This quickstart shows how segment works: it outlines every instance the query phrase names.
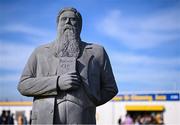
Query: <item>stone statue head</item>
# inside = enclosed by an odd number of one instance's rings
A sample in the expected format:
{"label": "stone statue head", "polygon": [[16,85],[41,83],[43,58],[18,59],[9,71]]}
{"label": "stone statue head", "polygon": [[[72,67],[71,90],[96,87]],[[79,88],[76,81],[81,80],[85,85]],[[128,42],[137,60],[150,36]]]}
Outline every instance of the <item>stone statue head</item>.
{"label": "stone statue head", "polygon": [[57,17],[57,30],[58,30],[57,34],[58,48],[57,52],[59,56],[77,57],[78,56],[80,51],[79,46],[79,42],[81,41],[80,36],[81,31],[82,27],[82,18],[79,12],[74,8],[63,8],[59,13]]}
{"label": "stone statue head", "polygon": [[73,25],[76,29],[78,34],[80,35],[82,27],[82,18],[81,14],[74,8],[70,7],[69,8],[65,8],[61,10],[60,11],[58,14],[56,22],[57,22],[58,30],[62,30],[61,29],[63,30],[63,26],[65,25],[69,25],[67,24]]}

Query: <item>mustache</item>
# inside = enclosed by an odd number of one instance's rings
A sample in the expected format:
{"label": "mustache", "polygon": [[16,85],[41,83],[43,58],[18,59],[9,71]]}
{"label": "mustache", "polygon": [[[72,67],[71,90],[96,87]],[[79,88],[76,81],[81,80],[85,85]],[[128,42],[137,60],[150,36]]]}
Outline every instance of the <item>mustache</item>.
{"label": "mustache", "polygon": [[66,25],[63,27],[63,31],[64,33],[67,29],[75,31],[76,27],[71,25]]}

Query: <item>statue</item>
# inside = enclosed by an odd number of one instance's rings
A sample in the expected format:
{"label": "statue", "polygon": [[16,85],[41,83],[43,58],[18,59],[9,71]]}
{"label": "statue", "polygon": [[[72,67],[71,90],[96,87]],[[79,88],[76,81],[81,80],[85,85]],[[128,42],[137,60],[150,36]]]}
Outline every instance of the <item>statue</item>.
{"label": "statue", "polygon": [[82,18],[80,14],[76,9],[72,8],[63,8],[59,13],[57,19],[57,38],[49,44],[43,45],[35,49],[28,61],[24,69],[18,85],[18,89],[21,94],[25,96],[33,97],[32,120],[32,124],[96,124],[95,114],[96,112],[96,107],[105,103],[112,99],[116,95],[118,91],[116,83],[113,74],[110,62],[107,54],[105,50],[102,46],[94,44],[81,41],[80,35],[82,26]]}

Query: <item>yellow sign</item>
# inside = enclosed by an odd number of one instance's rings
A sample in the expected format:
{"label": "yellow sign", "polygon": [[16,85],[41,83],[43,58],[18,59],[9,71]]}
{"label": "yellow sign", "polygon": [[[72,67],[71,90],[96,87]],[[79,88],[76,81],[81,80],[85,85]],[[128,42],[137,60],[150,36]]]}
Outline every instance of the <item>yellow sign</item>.
{"label": "yellow sign", "polygon": [[164,106],[160,105],[148,105],[150,106],[144,105],[126,105],[126,107],[125,107],[127,111],[163,111],[164,110]]}
{"label": "yellow sign", "polygon": [[20,102],[0,102],[0,106],[32,106],[32,102],[28,101],[24,101]]}

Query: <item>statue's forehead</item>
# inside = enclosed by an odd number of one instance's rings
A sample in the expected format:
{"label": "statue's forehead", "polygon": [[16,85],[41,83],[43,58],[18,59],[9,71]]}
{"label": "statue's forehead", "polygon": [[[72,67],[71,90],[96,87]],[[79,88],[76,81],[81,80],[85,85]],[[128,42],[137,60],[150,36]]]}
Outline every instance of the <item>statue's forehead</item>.
{"label": "statue's forehead", "polygon": [[75,13],[72,11],[66,11],[62,13],[60,17],[60,18],[63,17],[76,17]]}

